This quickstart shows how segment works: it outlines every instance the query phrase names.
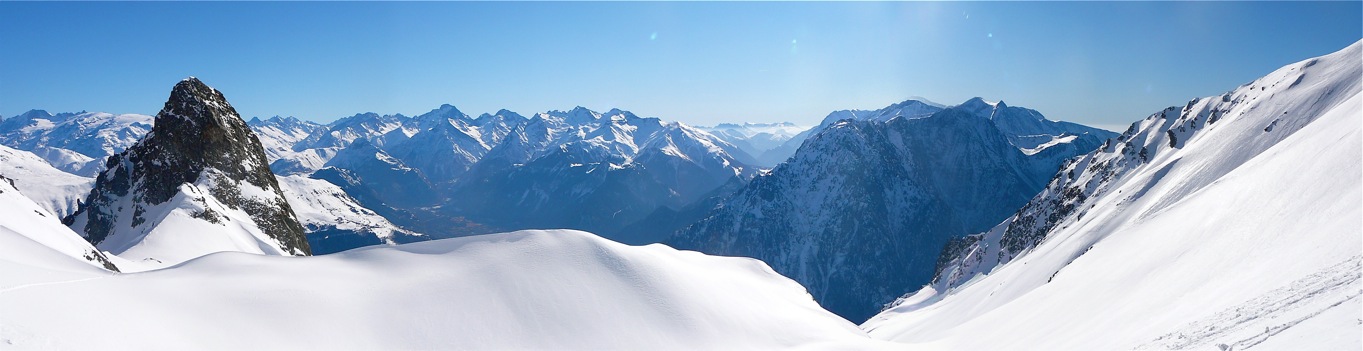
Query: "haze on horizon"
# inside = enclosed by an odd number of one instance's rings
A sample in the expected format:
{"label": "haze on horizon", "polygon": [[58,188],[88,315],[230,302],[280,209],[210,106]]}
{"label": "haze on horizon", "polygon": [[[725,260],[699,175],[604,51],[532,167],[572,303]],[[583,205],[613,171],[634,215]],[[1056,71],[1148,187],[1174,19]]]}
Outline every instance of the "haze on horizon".
{"label": "haze on horizon", "polygon": [[958,3],[262,3],[0,3],[0,46],[8,50],[0,62],[0,115],[9,116],[31,109],[153,114],[160,109],[167,87],[187,76],[197,76],[225,92],[243,117],[289,115],[324,123],[360,112],[420,114],[448,102],[473,115],[505,108],[525,115],[581,105],[601,112],[613,107],[698,125],[732,122],[792,122],[811,126],[833,109],[877,109],[916,95],[950,106],[975,96],[1037,109],[1051,118],[1116,129],[1164,107],[1183,104],[1191,96],[1215,95],[1285,64],[1335,51],[1363,37],[1363,4],[1358,2]]}

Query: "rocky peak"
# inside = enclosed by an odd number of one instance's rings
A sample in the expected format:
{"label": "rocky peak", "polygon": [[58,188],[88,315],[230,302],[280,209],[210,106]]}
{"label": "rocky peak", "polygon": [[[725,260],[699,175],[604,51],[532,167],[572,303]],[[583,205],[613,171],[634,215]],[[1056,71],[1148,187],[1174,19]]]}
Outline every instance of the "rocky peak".
{"label": "rocky peak", "polygon": [[[122,244],[135,243],[140,240],[137,235],[149,235],[167,214],[148,210],[173,200],[194,203],[191,207],[200,208],[192,217],[215,223],[232,219],[233,215],[219,212],[231,212],[250,218],[259,231],[270,238],[280,254],[308,255],[309,250],[302,228],[284,197],[268,164],[261,142],[221,93],[195,78],[191,77],[176,84],[163,108],[157,115],[151,131],[141,140],[123,152],[110,157],[93,190],[81,208],[65,221],[96,245],[118,235]],[[186,191],[205,191],[186,195]]]}

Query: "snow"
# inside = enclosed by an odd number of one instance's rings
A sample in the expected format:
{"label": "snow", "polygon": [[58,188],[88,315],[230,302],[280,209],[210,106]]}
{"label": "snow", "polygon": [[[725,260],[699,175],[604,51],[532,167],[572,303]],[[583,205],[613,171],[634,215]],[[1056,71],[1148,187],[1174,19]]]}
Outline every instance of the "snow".
{"label": "snow", "polygon": [[83,200],[93,187],[94,179],[67,173],[53,167],[43,159],[29,152],[0,145],[0,175],[12,179],[21,193],[59,218],[74,212],[79,202]]}
{"label": "snow", "polygon": [[[1036,248],[934,296],[943,286],[920,292],[862,325],[873,337],[924,346],[954,349],[1058,349],[1217,348],[1220,343],[1234,348],[1359,349],[1363,343],[1356,307],[1360,293],[1360,219],[1363,215],[1362,142],[1358,117],[1363,109],[1363,94],[1359,94],[1360,42],[1338,53],[1290,65],[1223,96],[1191,101],[1179,117],[1168,110],[1139,122],[1130,130],[1136,146],[1152,150],[1151,160],[1117,176],[1085,203],[1086,215],[1062,221]],[[1079,166],[1122,149],[1115,145],[1080,160]],[[1276,119],[1279,123],[1270,133],[1262,129]],[[1168,142],[1166,134],[1178,136],[1178,143]],[[1213,114],[1222,117],[1217,123],[1207,121]]]}
{"label": "snow", "polygon": [[[82,154],[100,162],[105,158],[129,147],[150,130],[153,120],[151,116],[136,114],[115,114],[100,112],[60,113],[56,115],[50,115],[42,111],[32,111],[23,116],[5,120],[0,126],[0,143],[17,149],[35,151],[42,147],[63,149]],[[84,170],[83,175],[96,175],[99,169]],[[69,172],[76,172],[81,170],[73,168],[61,168]],[[60,167],[63,163],[53,162]]]}
{"label": "snow", "polygon": [[89,257],[102,256],[97,250],[72,230],[61,224],[59,218],[22,195],[4,179],[0,179],[0,213],[4,214],[0,219],[0,278],[0,293],[26,285],[44,282],[52,277],[64,277],[71,273],[103,274],[102,264]]}
{"label": "snow", "polygon": [[280,159],[304,159],[305,164],[319,165],[325,161],[319,162],[307,159],[311,157],[318,157],[316,153],[307,153],[299,156],[300,151],[294,151],[293,146],[307,138],[312,134],[325,130],[325,127],[312,122],[302,121],[293,117],[283,118],[276,116],[266,120],[252,119],[248,124],[259,140],[269,161],[273,162]]}
{"label": "snow", "polygon": [[786,122],[781,123],[749,123],[735,124],[729,123],[721,124],[711,127],[696,127],[723,141],[734,145],[751,156],[758,157],[757,163],[762,166],[771,167],[788,157],[788,154],[775,155],[768,159],[760,158],[763,154],[782,146],[782,144],[798,136],[803,132],[812,129],[808,126],[801,126]]}
{"label": "snow", "polygon": [[[230,253],[211,254],[171,268],[134,274],[111,275],[97,270],[57,271],[6,261],[1,279],[8,289],[0,293],[0,344],[14,348],[107,349],[739,349],[893,349],[894,345],[869,339],[856,326],[820,308],[800,286],[753,259],[708,256],[657,245],[637,247],[614,243],[584,232],[557,230],[517,232],[360,249],[319,257],[285,257]],[[50,276],[44,284],[14,286],[15,273]],[[34,257],[54,262],[64,257]]]}
{"label": "snow", "polygon": [[416,234],[399,228],[373,211],[364,207],[344,192],[340,187],[323,180],[309,178],[299,175],[277,176],[278,184],[285,197],[300,223],[308,228],[328,228],[351,231],[371,232],[385,243],[394,244],[393,238],[396,233]]}
{"label": "snow", "polygon": [[1072,142],[1079,137],[1075,135],[1066,135],[1062,136],[1049,136],[1050,140],[1039,145],[1034,148],[1022,148],[1023,152],[1028,155],[1034,155],[1050,147],[1058,145]]}
{"label": "snow", "polygon": [[95,176],[104,166],[105,158],[93,158],[67,149],[41,146],[32,149],[31,152],[45,160],[55,168],[73,174],[85,176]]}
{"label": "snow", "polygon": [[[210,253],[228,251],[273,255],[293,255],[281,249],[282,245],[261,230],[245,210],[230,208],[209,194],[216,170],[209,169],[195,182],[180,185],[178,192],[167,202],[153,205],[145,204],[144,221],[135,225],[129,211],[125,211],[117,219],[113,226],[121,229],[114,231],[96,246],[121,258],[155,268],[177,264]],[[236,185],[242,189],[243,195],[258,197],[273,197],[273,193],[262,189],[251,191],[249,182],[242,182]],[[123,197],[124,207],[132,207],[132,197]],[[218,217],[216,221],[204,218],[210,212]],[[80,217],[73,227],[81,228]]]}

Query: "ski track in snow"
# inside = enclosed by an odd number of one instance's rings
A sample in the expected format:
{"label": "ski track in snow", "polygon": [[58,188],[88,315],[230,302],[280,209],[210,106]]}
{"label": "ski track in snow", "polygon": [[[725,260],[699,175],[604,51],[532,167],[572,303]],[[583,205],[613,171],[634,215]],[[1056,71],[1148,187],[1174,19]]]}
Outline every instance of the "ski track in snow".
{"label": "ski track in snow", "polygon": [[[1295,281],[1287,286],[1275,289],[1246,302],[1193,322],[1143,345],[1137,346],[1136,349],[1188,349],[1208,346],[1213,343],[1221,350],[1239,350],[1251,348],[1280,333],[1302,322],[1363,295],[1363,288],[1358,285],[1363,274],[1363,256],[1355,256],[1340,263]],[[1256,330],[1261,326],[1265,329],[1262,333]]]}
{"label": "ski track in snow", "polygon": [[72,280],[49,282],[24,284],[2,289],[0,289],[0,294],[2,294],[31,287],[64,284],[75,283],[106,278],[109,276],[98,276]]}

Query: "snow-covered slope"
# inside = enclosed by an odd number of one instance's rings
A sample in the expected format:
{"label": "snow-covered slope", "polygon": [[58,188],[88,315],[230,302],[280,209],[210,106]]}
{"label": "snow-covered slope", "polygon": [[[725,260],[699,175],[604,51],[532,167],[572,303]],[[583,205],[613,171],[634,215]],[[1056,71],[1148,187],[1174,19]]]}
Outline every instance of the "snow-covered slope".
{"label": "snow-covered slope", "polygon": [[[17,149],[31,151],[43,157],[59,169],[84,176],[95,176],[102,168],[105,158],[122,151],[134,143],[150,130],[153,118],[145,115],[131,114],[116,115],[102,112],[61,113],[53,115],[41,110],[33,110],[0,121],[0,143]],[[73,154],[84,155],[84,159]]]}
{"label": "snow-covered slope", "polygon": [[112,156],[108,163],[111,167],[100,174],[93,189],[77,212],[63,221],[101,249],[133,261],[172,264],[213,252],[232,251],[284,255],[305,255],[309,252],[302,228],[268,168],[261,144],[220,92],[191,77],[176,84],[149,134],[123,152]]}
{"label": "snow-covered slope", "polygon": [[957,242],[943,252],[936,281],[863,325],[874,337],[958,349],[1018,348],[1047,349],[1211,348],[1223,345],[1235,349],[1272,346],[1300,349],[1358,349],[1363,343],[1358,320],[1363,235],[1358,218],[1363,218],[1362,153],[1360,76],[1363,72],[1361,41],[1333,54],[1291,64],[1223,95],[1192,100],[1182,108],[1172,107],[1135,123],[1117,139],[1066,166],[1042,193],[1013,217],[987,233]]}
{"label": "snow-covered slope", "polygon": [[278,176],[278,182],[284,195],[300,222],[307,232],[312,254],[327,254],[362,246],[382,244],[390,245],[420,240],[421,235],[398,227],[382,216],[363,206],[337,186],[324,180],[310,178],[300,175]]}
{"label": "snow-covered slope", "polygon": [[[893,348],[890,344],[869,339],[854,325],[818,307],[802,287],[753,259],[706,256],[657,245],[630,247],[577,231],[525,231],[361,249],[326,256],[286,258],[234,253],[212,254],[169,269],[116,276],[95,271],[54,273],[45,283],[22,286],[12,284],[13,274],[0,275],[5,290],[0,295],[0,343],[15,348],[100,349],[589,349],[839,349]],[[6,272],[47,273],[36,268],[9,265]]]}
{"label": "snow-covered slope", "polygon": [[0,175],[10,179],[23,195],[37,203],[46,210],[61,218],[75,211],[78,204],[90,191],[94,184],[94,179],[70,174],[54,168],[43,159],[31,153],[0,145]]}
{"label": "snow-covered slope", "polygon": [[12,184],[16,181],[0,175],[0,215],[0,247],[0,276],[5,277],[0,282],[0,293],[22,285],[39,282],[49,275],[43,271],[68,271],[102,273],[101,269],[90,269],[91,266],[117,271],[118,269],[106,256],[60,222],[60,218],[39,206],[20,193]]}
{"label": "snow-covered slope", "polygon": [[253,117],[247,124],[260,140],[268,159],[273,162],[283,158],[299,158],[293,155],[299,152],[293,149],[295,145],[314,134],[324,131],[326,127],[310,121],[302,121],[295,117],[285,117],[276,116],[263,120]]}
{"label": "snow-covered slope", "polygon": [[93,177],[103,170],[105,158],[94,158],[68,149],[39,146],[27,151],[41,158],[53,167],[65,172],[77,175]]}

